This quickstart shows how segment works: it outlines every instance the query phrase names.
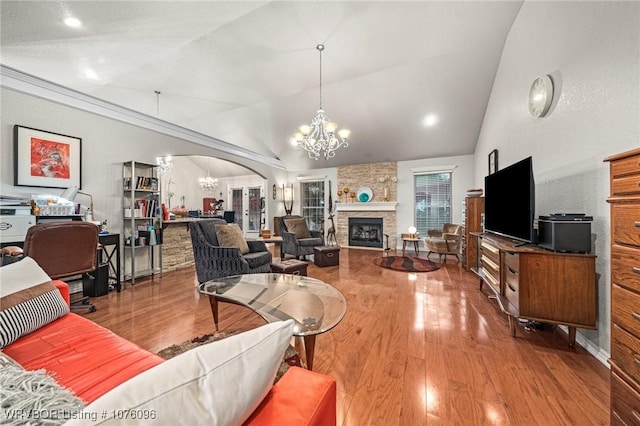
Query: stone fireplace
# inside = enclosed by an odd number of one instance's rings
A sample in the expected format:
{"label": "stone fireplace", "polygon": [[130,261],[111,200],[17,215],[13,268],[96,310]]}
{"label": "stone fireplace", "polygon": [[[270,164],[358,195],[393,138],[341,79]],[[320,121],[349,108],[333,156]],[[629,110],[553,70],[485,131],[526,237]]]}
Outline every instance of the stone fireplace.
{"label": "stone fireplace", "polygon": [[[389,235],[388,242],[389,248],[395,248],[398,242],[396,209],[398,204],[397,199],[397,166],[397,162],[360,164],[338,167],[337,180],[337,189],[335,225],[337,242],[340,246],[374,250],[381,250],[387,247],[387,240],[385,234]],[[352,219],[366,219],[364,222],[374,219],[381,222],[379,227],[373,228],[371,223],[362,223],[355,228],[356,238],[354,242],[351,224]],[[373,194],[371,199],[367,202],[359,202],[355,196],[360,189],[367,189]]]}
{"label": "stone fireplace", "polygon": [[368,247],[383,248],[383,218],[349,217],[348,220],[348,238],[349,246],[354,247],[358,246],[363,247]]}
{"label": "stone fireplace", "polygon": [[[374,249],[379,250],[385,247],[387,242],[384,234],[389,235],[389,247],[394,248],[397,243],[396,220],[396,212],[397,202],[378,202],[360,203],[357,202],[353,203],[336,203],[336,235],[339,246],[367,249]],[[372,239],[372,225],[370,221],[372,219],[380,224],[376,232],[380,241],[375,244],[365,244],[361,241],[352,246],[353,241],[350,223],[355,219],[361,223],[356,229],[356,233],[361,231],[360,240],[367,239]]]}

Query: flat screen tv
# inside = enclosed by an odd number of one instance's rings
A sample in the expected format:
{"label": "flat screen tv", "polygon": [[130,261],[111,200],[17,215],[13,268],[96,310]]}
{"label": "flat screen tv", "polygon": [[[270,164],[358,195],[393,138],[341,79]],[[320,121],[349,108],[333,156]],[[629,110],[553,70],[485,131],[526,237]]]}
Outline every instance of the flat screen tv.
{"label": "flat screen tv", "polygon": [[533,172],[532,156],[518,162],[485,177],[485,214],[484,223],[486,231],[498,234],[528,243],[536,243],[535,231],[533,226],[535,210],[535,186]]}

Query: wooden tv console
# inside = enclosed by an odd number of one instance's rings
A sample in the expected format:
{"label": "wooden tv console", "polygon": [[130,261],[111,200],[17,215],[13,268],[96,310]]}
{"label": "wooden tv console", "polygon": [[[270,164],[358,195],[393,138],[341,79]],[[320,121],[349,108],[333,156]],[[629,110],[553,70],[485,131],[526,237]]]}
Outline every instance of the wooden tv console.
{"label": "wooden tv console", "polygon": [[569,344],[574,346],[576,327],[592,329],[596,328],[597,297],[596,293],[597,287],[595,275],[595,254],[568,253],[556,252],[529,245],[518,246],[518,241],[487,233],[472,233],[478,239],[477,244],[478,249],[477,266],[471,269],[480,277],[480,291],[487,284],[492,293],[489,297],[496,300],[501,310],[508,315],[511,332],[515,338],[517,318],[569,326]]}

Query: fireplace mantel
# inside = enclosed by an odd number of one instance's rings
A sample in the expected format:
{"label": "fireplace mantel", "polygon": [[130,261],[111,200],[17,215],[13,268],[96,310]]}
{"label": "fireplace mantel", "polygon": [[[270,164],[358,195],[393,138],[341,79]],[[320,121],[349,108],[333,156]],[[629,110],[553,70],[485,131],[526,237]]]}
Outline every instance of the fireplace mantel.
{"label": "fireplace mantel", "polygon": [[398,201],[394,202],[373,202],[363,203],[359,202],[349,203],[336,203],[335,211],[395,211],[397,207]]}

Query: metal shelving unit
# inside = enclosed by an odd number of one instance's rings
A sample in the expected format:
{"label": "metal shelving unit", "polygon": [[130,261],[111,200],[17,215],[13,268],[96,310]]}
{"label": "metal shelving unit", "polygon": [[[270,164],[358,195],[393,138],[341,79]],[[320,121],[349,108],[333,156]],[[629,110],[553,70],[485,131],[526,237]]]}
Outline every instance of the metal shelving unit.
{"label": "metal shelving unit", "polygon": [[[135,278],[157,274],[162,275],[162,220],[161,187],[158,165],[133,161],[123,162],[123,227],[122,234],[124,241],[124,281],[130,280],[131,284],[135,284]],[[140,267],[144,261],[146,267]]]}

